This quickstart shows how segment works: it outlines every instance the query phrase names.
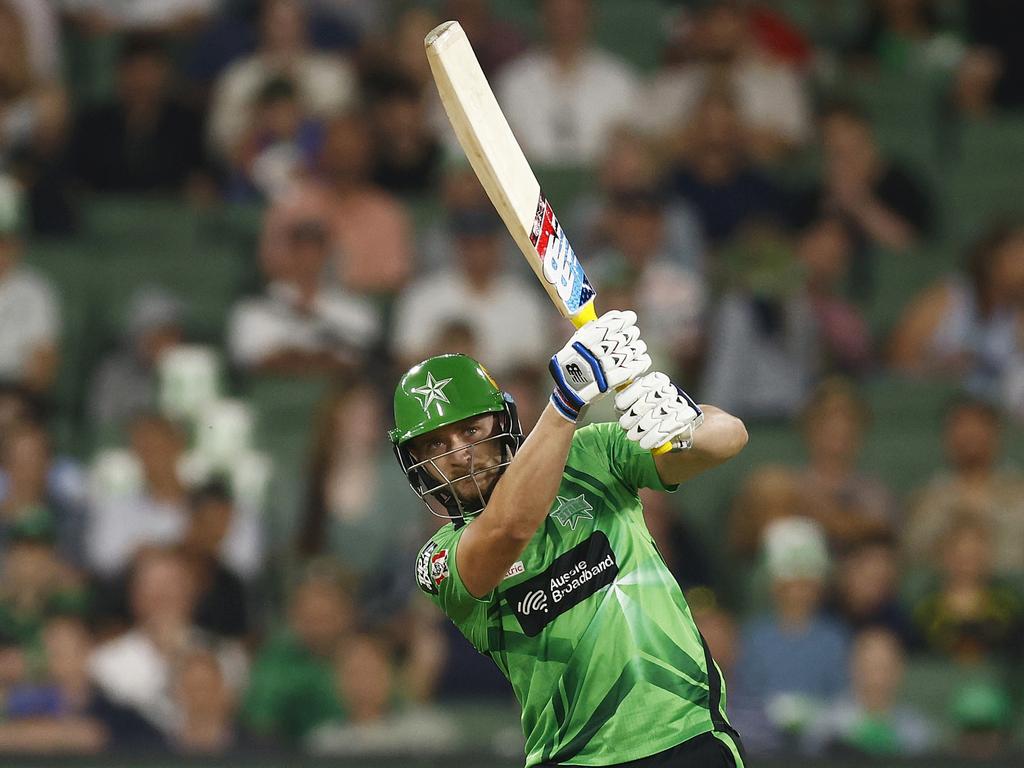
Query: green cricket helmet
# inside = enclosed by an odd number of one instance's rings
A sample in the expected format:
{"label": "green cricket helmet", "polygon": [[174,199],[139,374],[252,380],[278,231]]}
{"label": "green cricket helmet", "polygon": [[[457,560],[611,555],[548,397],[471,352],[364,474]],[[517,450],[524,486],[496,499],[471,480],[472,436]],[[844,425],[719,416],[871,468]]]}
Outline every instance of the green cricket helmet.
{"label": "green cricket helmet", "polygon": [[[438,514],[427,500],[432,496],[446,509],[447,516],[458,522],[468,515],[478,513],[486,504],[489,493],[482,489],[479,476],[483,474],[500,475],[511,461],[523,438],[515,403],[510,395],[500,390],[495,381],[480,363],[463,354],[446,354],[430,358],[414,366],[401,378],[394,395],[395,428],[388,432],[399,463],[414,491],[434,514]],[[419,459],[409,451],[408,443],[415,438],[463,420],[489,413],[496,414],[497,427],[490,435],[472,444],[471,448],[494,441],[501,445],[499,463],[476,467],[472,463],[466,475],[449,478],[434,461],[454,451]],[[476,484],[477,498],[468,500],[456,494],[454,484],[470,478]]]}

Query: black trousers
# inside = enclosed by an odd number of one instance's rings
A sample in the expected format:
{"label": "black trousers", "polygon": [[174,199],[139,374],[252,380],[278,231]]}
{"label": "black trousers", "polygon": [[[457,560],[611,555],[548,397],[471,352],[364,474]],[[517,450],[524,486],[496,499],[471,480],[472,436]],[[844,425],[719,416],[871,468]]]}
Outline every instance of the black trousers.
{"label": "black trousers", "polygon": [[[744,768],[743,762],[737,762],[728,746],[712,733],[708,732],[695,737],[665,751],[641,759],[606,767],[609,768]],[[719,736],[733,742],[738,752],[742,755],[742,747],[735,733],[720,732]],[[557,768],[556,764],[543,763],[537,768]]]}

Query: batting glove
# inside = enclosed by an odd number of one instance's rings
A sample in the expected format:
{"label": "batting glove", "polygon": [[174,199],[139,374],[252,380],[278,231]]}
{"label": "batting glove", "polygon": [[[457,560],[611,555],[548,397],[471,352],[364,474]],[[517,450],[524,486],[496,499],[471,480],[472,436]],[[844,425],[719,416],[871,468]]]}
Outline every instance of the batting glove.
{"label": "batting glove", "polygon": [[685,450],[691,447],[695,430],[703,423],[703,412],[693,399],[681,389],[673,384],[664,373],[652,372],[638,379],[616,396],[615,405],[620,415],[619,424],[626,431],[628,439],[638,443],[644,450],[651,450],[670,442],[673,450]]}
{"label": "batting glove", "polygon": [[550,359],[549,370],[556,385],[550,399],[557,411],[568,420],[575,423],[584,407],[605,393],[643,374],[651,365],[646,343],[639,338],[640,332],[636,325],[637,315],[631,311],[610,311],[578,330],[564,347]]}

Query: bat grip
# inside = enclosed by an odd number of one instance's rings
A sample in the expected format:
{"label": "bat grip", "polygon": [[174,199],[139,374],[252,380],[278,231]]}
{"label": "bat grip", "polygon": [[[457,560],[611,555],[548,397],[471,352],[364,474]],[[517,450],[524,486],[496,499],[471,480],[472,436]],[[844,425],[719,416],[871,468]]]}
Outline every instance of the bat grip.
{"label": "bat grip", "polygon": [[[569,318],[577,329],[581,328],[590,322],[597,319],[596,310],[593,299],[579,309],[577,313]],[[670,452],[673,448],[671,440],[651,450],[652,455],[658,456]],[[616,391],[621,391],[628,387],[631,382],[626,382],[616,388]]]}

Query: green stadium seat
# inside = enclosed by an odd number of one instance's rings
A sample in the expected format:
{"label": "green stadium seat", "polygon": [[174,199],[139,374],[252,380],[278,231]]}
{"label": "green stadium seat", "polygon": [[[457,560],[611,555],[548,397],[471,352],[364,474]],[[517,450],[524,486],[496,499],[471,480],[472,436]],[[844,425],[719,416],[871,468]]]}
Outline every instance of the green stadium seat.
{"label": "green stadium seat", "polygon": [[594,176],[591,169],[573,166],[536,166],[534,169],[544,194],[550,202],[559,218],[564,220],[568,212],[579,198],[593,188],[594,182]]}
{"label": "green stadium seat", "polygon": [[966,683],[976,681],[997,682],[1006,680],[1007,669],[995,664],[981,664],[970,667],[955,665],[946,659],[912,657],[907,662],[903,690],[903,700],[923,713],[935,722],[945,726],[944,731],[950,732],[952,728],[950,708],[955,694]]}
{"label": "green stadium seat", "polygon": [[1002,116],[994,119],[962,122],[958,130],[954,157],[944,177],[946,194],[946,212],[952,226],[950,233],[957,244],[963,244],[974,238],[994,219],[1009,215],[1020,216],[1024,207],[1024,182],[1019,171],[1024,163],[1024,118]]}
{"label": "green stadium seat", "polygon": [[29,243],[24,258],[24,263],[50,280],[57,294],[61,312],[62,327],[60,367],[54,393],[58,421],[54,425],[58,445],[62,450],[77,452],[83,447],[76,440],[85,391],[83,385],[92,355],[97,352],[92,305],[92,291],[98,280],[90,253],[80,244],[61,241],[34,240]]}
{"label": "green stadium seat", "polygon": [[302,515],[314,436],[318,427],[318,408],[330,391],[331,379],[321,377],[291,378],[264,376],[248,377],[243,390],[256,415],[255,443],[273,459],[275,470],[275,479],[270,492],[268,521],[273,539],[293,536]]}

